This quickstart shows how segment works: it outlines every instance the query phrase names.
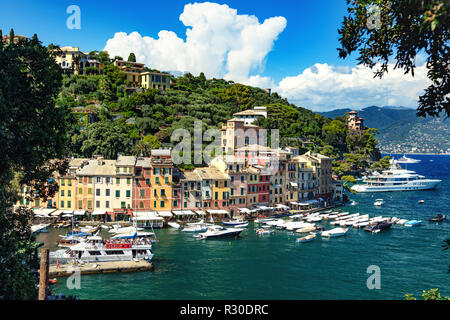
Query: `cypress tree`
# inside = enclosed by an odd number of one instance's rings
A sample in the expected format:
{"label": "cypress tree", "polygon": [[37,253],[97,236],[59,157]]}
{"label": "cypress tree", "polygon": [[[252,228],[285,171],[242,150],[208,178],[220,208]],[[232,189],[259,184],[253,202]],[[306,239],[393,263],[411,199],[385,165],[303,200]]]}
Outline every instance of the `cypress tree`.
{"label": "cypress tree", "polygon": [[9,43],[12,44],[14,43],[14,37],[15,37],[13,28],[11,28],[10,35]]}

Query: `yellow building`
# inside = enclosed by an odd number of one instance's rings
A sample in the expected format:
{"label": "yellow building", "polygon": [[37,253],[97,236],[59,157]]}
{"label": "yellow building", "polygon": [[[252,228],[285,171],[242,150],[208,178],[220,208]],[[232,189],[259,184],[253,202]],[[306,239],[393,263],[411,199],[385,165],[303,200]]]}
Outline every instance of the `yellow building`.
{"label": "yellow building", "polygon": [[76,193],[77,181],[74,176],[64,176],[59,178],[58,177],[59,189],[56,200],[56,207],[62,210],[66,209],[67,210],[76,210]]}
{"label": "yellow building", "polygon": [[172,208],[172,189],[173,167],[170,150],[164,150],[161,149],[157,150],[152,150],[151,155],[151,165],[152,169],[151,182],[151,209],[157,211],[170,211]]}
{"label": "yellow building", "polygon": [[144,72],[140,74],[141,78],[141,86],[142,88],[151,89],[158,89],[162,91],[164,91],[168,89],[170,89],[170,79],[171,75],[166,73],[148,72]]}
{"label": "yellow building", "polygon": [[126,78],[130,83],[130,85],[136,87],[140,87],[141,85],[141,73],[143,72],[145,64],[140,63],[121,60],[115,60],[114,63],[115,66],[120,69],[126,74]]}
{"label": "yellow building", "polygon": [[[222,172],[216,167],[207,167],[203,168],[198,168],[194,170],[201,178],[202,180],[203,207],[210,209],[226,209],[229,213],[230,189],[230,178],[226,173]],[[211,194],[207,193],[211,192]]]}
{"label": "yellow building", "polygon": [[72,71],[76,74],[80,73],[84,73],[84,70],[89,67],[93,67],[97,69],[101,69],[102,65],[99,61],[91,58],[89,53],[80,51],[78,47],[65,46],[60,48],[63,54],[56,56],[55,60],[57,64],[59,64],[64,71]]}

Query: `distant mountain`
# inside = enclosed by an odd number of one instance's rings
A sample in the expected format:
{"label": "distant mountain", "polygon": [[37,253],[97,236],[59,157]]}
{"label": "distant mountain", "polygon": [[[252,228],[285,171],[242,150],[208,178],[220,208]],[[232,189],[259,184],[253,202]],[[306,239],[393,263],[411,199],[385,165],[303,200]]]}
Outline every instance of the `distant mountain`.
{"label": "distant mountain", "polygon": [[[378,137],[382,151],[387,152],[403,152],[405,153],[412,152],[437,153],[450,152],[450,120],[443,115],[439,118],[424,118],[416,116],[416,110],[411,108],[392,106],[376,107],[378,106],[371,106],[358,110],[358,116],[362,117],[366,126],[372,128],[376,128],[381,132]],[[319,113],[322,115],[329,118],[339,117],[352,110],[350,109],[338,109],[327,112]]]}

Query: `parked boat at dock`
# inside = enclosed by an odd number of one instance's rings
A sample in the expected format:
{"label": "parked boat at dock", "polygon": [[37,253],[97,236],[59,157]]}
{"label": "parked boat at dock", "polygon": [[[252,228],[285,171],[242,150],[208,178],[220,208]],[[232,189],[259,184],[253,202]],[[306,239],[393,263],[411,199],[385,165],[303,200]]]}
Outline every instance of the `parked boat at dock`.
{"label": "parked boat at dock", "polygon": [[378,223],[370,224],[364,228],[365,231],[372,232],[379,232],[390,228],[392,224],[391,222],[376,222]]}
{"label": "parked boat at dock", "polygon": [[241,228],[226,228],[219,226],[210,226],[206,232],[196,235],[196,239],[197,238],[205,240],[212,239],[225,238],[232,237],[236,237],[245,229]]}
{"label": "parked boat at dock", "polygon": [[345,236],[349,229],[347,228],[335,228],[330,230],[324,231],[321,233],[322,237],[330,237],[328,238],[336,237]]}
{"label": "parked boat at dock", "polygon": [[311,234],[304,237],[298,238],[297,237],[296,242],[298,242],[302,243],[309,242],[313,241],[316,237],[316,235],[315,234]]}
{"label": "parked boat at dock", "polygon": [[420,225],[423,222],[419,220],[410,220],[408,221],[403,225],[407,227],[412,227]]}

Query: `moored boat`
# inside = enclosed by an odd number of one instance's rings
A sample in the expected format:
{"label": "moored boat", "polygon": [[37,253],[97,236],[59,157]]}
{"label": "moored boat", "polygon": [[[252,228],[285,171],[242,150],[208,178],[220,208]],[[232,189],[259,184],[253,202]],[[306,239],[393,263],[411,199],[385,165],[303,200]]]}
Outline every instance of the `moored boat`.
{"label": "moored boat", "polygon": [[313,241],[316,237],[316,235],[315,234],[311,234],[304,237],[298,238],[297,237],[296,242],[304,243],[305,242],[309,242]]}
{"label": "moored boat", "polygon": [[377,232],[385,230],[390,228],[392,224],[391,222],[376,222],[378,223],[370,224],[364,228],[365,231],[372,232]]}
{"label": "moored boat", "polygon": [[345,236],[349,229],[347,228],[342,228],[338,227],[330,230],[324,231],[321,233],[322,237],[330,237],[328,238],[336,237]]}
{"label": "moored boat", "polygon": [[411,227],[417,226],[421,224],[423,222],[419,220],[411,220],[407,221],[404,225],[404,226]]}
{"label": "moored boat", "polygon": [[446,216],[441,214],[438,214],[438,215],[429,219],[430,222],[441,222],[445,220],[446,220]]}
{"label": "moored boat", "polygon": [[245,229],[241,228],[225,228],[218,226],[210,226],[206,232],[198,234],[197,238],[205,240],[211,239],[215,239],[232,237],[236,237]]}

